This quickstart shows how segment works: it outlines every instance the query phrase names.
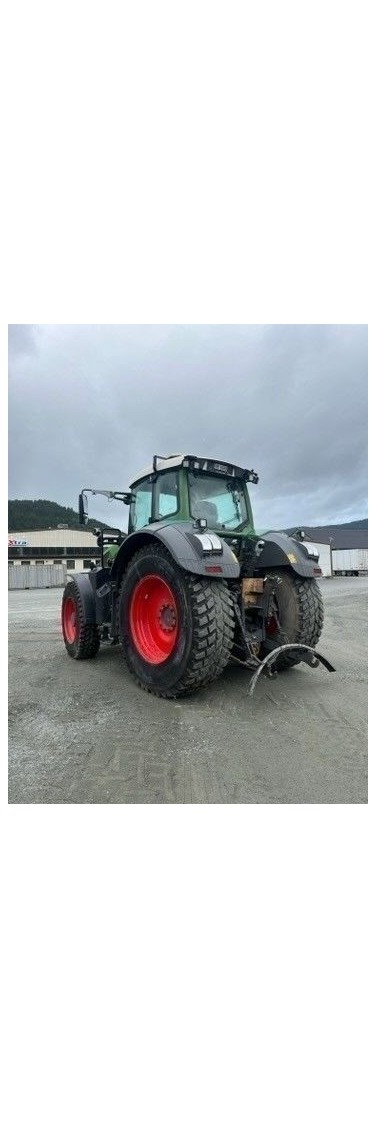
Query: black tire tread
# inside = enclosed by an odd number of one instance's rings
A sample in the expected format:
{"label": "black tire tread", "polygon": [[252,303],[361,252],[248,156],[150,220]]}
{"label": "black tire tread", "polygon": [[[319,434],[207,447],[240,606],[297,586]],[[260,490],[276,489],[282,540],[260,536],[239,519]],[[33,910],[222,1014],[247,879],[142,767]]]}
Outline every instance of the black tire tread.
{"label": "black tire tread", "polygon": [[[319,639],[323,628],[324,616],[323,598],[317,581],[290,575],[290,578],[299,610],[299,624],[297,637],[285,641],[301,643],[310,646],[315,646]],[[301,660],[298,656],[281,655],[276,664],[278,670],[286,669],[298,664]]]}
{"label": "black tire tread", "polygon": [[79,624],[79,635],[77,644],[68,644],[64,639],[68,654],[76,660],[86,660],[93,659],[97,655],[100,645],[100,638],[98,628],[95,624],[87,623],[85,619],[84,607],[79,588],[74,579],[67,582],[63,595],[63,602],[66,595],[74,599],[76,604]]}
{"label": "black tire tread", "polygon": [[216,619],[217,627],[221,635],[221,639],[207,679],[204,684],[208,684],[221,674],[229,662],[233,646],[235,625],[234,603],[228,588],[224,582],[213,581],[213,586],[212,590],[216,611]]}
{"label": "black tire tread", "polygon": [[[229,660],[233,642],[235,622],[232,600],[225,581],[219,580],[208,580],[182,571],[181,577],[184,581],[189,595],[193,620],[193,633],[191,655],[184,674],[170,690],[146,684],[142,681],[128,661],[126,652],[123,647],[123,654],[129,668],[138,685],[145,691],[167,699],[171,699],[190,694],[206,686],[220,675]],[[167,555],[171,564],[171,558],[164,548],[153,544],[152,555],[154,560],[159,557],[165,560]],[[132,563],[137,561],[138,556],[144,555],[145,549],[140,549],[132,559]],[[127,579],[124,575],[122,587]]]}

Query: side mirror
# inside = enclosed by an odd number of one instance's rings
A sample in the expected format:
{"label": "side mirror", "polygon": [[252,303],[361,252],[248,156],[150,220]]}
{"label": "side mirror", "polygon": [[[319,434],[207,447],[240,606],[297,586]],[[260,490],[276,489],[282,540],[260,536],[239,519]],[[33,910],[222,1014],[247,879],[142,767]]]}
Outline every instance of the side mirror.
{"label": "side mirror", "polygon": [[88,520],[88,500],[86,495],[82,491],[79,495],[79,522],[82,526],[86,524]]}

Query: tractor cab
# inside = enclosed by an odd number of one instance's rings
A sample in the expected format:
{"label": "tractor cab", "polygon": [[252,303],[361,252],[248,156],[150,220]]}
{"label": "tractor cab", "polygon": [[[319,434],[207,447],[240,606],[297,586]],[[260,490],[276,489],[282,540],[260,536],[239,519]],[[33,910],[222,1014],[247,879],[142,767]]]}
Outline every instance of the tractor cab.
{"label": "tractor cab", "polygon": [[207,528],[223,537],[249,534],[254,536],[254,528],[251,503],[246,483],[259,481],[256,473],[228,463],[181,454],[164,457],[155,455],[151,466],[142,471],[131,483],[132,501],[130,506],[129,533],[135,532],[155,522],[172,523],[186,521],[195,523],[200,522],[200,527]]}
{"label": "tractor cab", "polygon": [[247,535],[255,536],[251,503],[247,484],[258,482],[258,476],[254,470],[248,470],[232,464],[190,455],[179,454],[167,456],[154,455],[152,463],[133,479],[127,492],[87,488],[81,491],[79,498],[80,524],[86,524],[88,519],[87,493],[100,494],[130,506],[128,529],[128,534],[134,533],[155,523],[169,524],[187,522],[191,525],[199,523],[201,528],[207,528],[223,537],[243,537]]}

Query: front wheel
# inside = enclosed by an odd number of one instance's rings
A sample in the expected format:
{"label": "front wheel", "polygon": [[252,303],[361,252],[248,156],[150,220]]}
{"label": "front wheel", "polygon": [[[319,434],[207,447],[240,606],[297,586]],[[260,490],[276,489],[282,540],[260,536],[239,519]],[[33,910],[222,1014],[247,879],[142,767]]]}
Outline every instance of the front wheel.
{"label": "front wheel", "polygon": [[78,660],[94,658],[99,650],[100,640],[98,629],[96,625],[87,621],[83,599],[79,587],[75,580],[70,580],[64,590],[62,601],[61,616],[62,629],[65,646],[70,657]]}
{"label": "front wheel", "polygon": [[[299,643],[315,647],[322,632],[324,616],[322,595],[317,581],[313,579],[305,579],[284,570],[270,570],[267,577],[275,581],[274,592],[270,600],[266,625],[266,642],[262,649],[261,657],[263,657],[275,647],[289,643]],[[281,670],[298,664],[302,659],[292,653],[291,656],[284,654],[276,660],[276,668]]]}
{"label": "front wheel", "polygon": [[157,543],[138,550],[129,564],[122,583],[119,600],[119,634],[123,653],[130,671],[143,688],[161,697],[174,698],[201,688],[218,677],[228,662],[233,644],[234,628],[233,602],[226,584],[219,580],[210,580],[186,573],[176,566],[168,552]]}

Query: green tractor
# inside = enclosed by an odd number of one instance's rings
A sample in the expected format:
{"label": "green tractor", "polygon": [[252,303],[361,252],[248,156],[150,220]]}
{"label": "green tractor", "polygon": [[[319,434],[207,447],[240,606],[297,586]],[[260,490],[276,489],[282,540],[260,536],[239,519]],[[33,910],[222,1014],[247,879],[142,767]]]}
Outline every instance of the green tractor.
{"label": "green tractor", "polygon": [[271,676],[302,661],[315,668],[321,661],[330,672],[334,667],[315,650],[323,625],[323,602],[317,579],[321,572],[315,547],[279,532],[264,533],[261,537],[255,532],[248,485],[259,480],[255,471],[219,461],[188,455],[154,456],[152,464],[134,479],[128,492],[84,488],[79,495],[80,523],[85,524],[88,518],[88,493],[101,494],[129,505],[128,534],[97,530],[102,564],[69,580],[62,596],[62,630],[67,653],[74,659],[94,659],[102,641],[120,645],[129,669],[141,687],[161,697],[176,698],[205,686],[217,678],[231,661],[252,669],[251,694],[261,672]]}

